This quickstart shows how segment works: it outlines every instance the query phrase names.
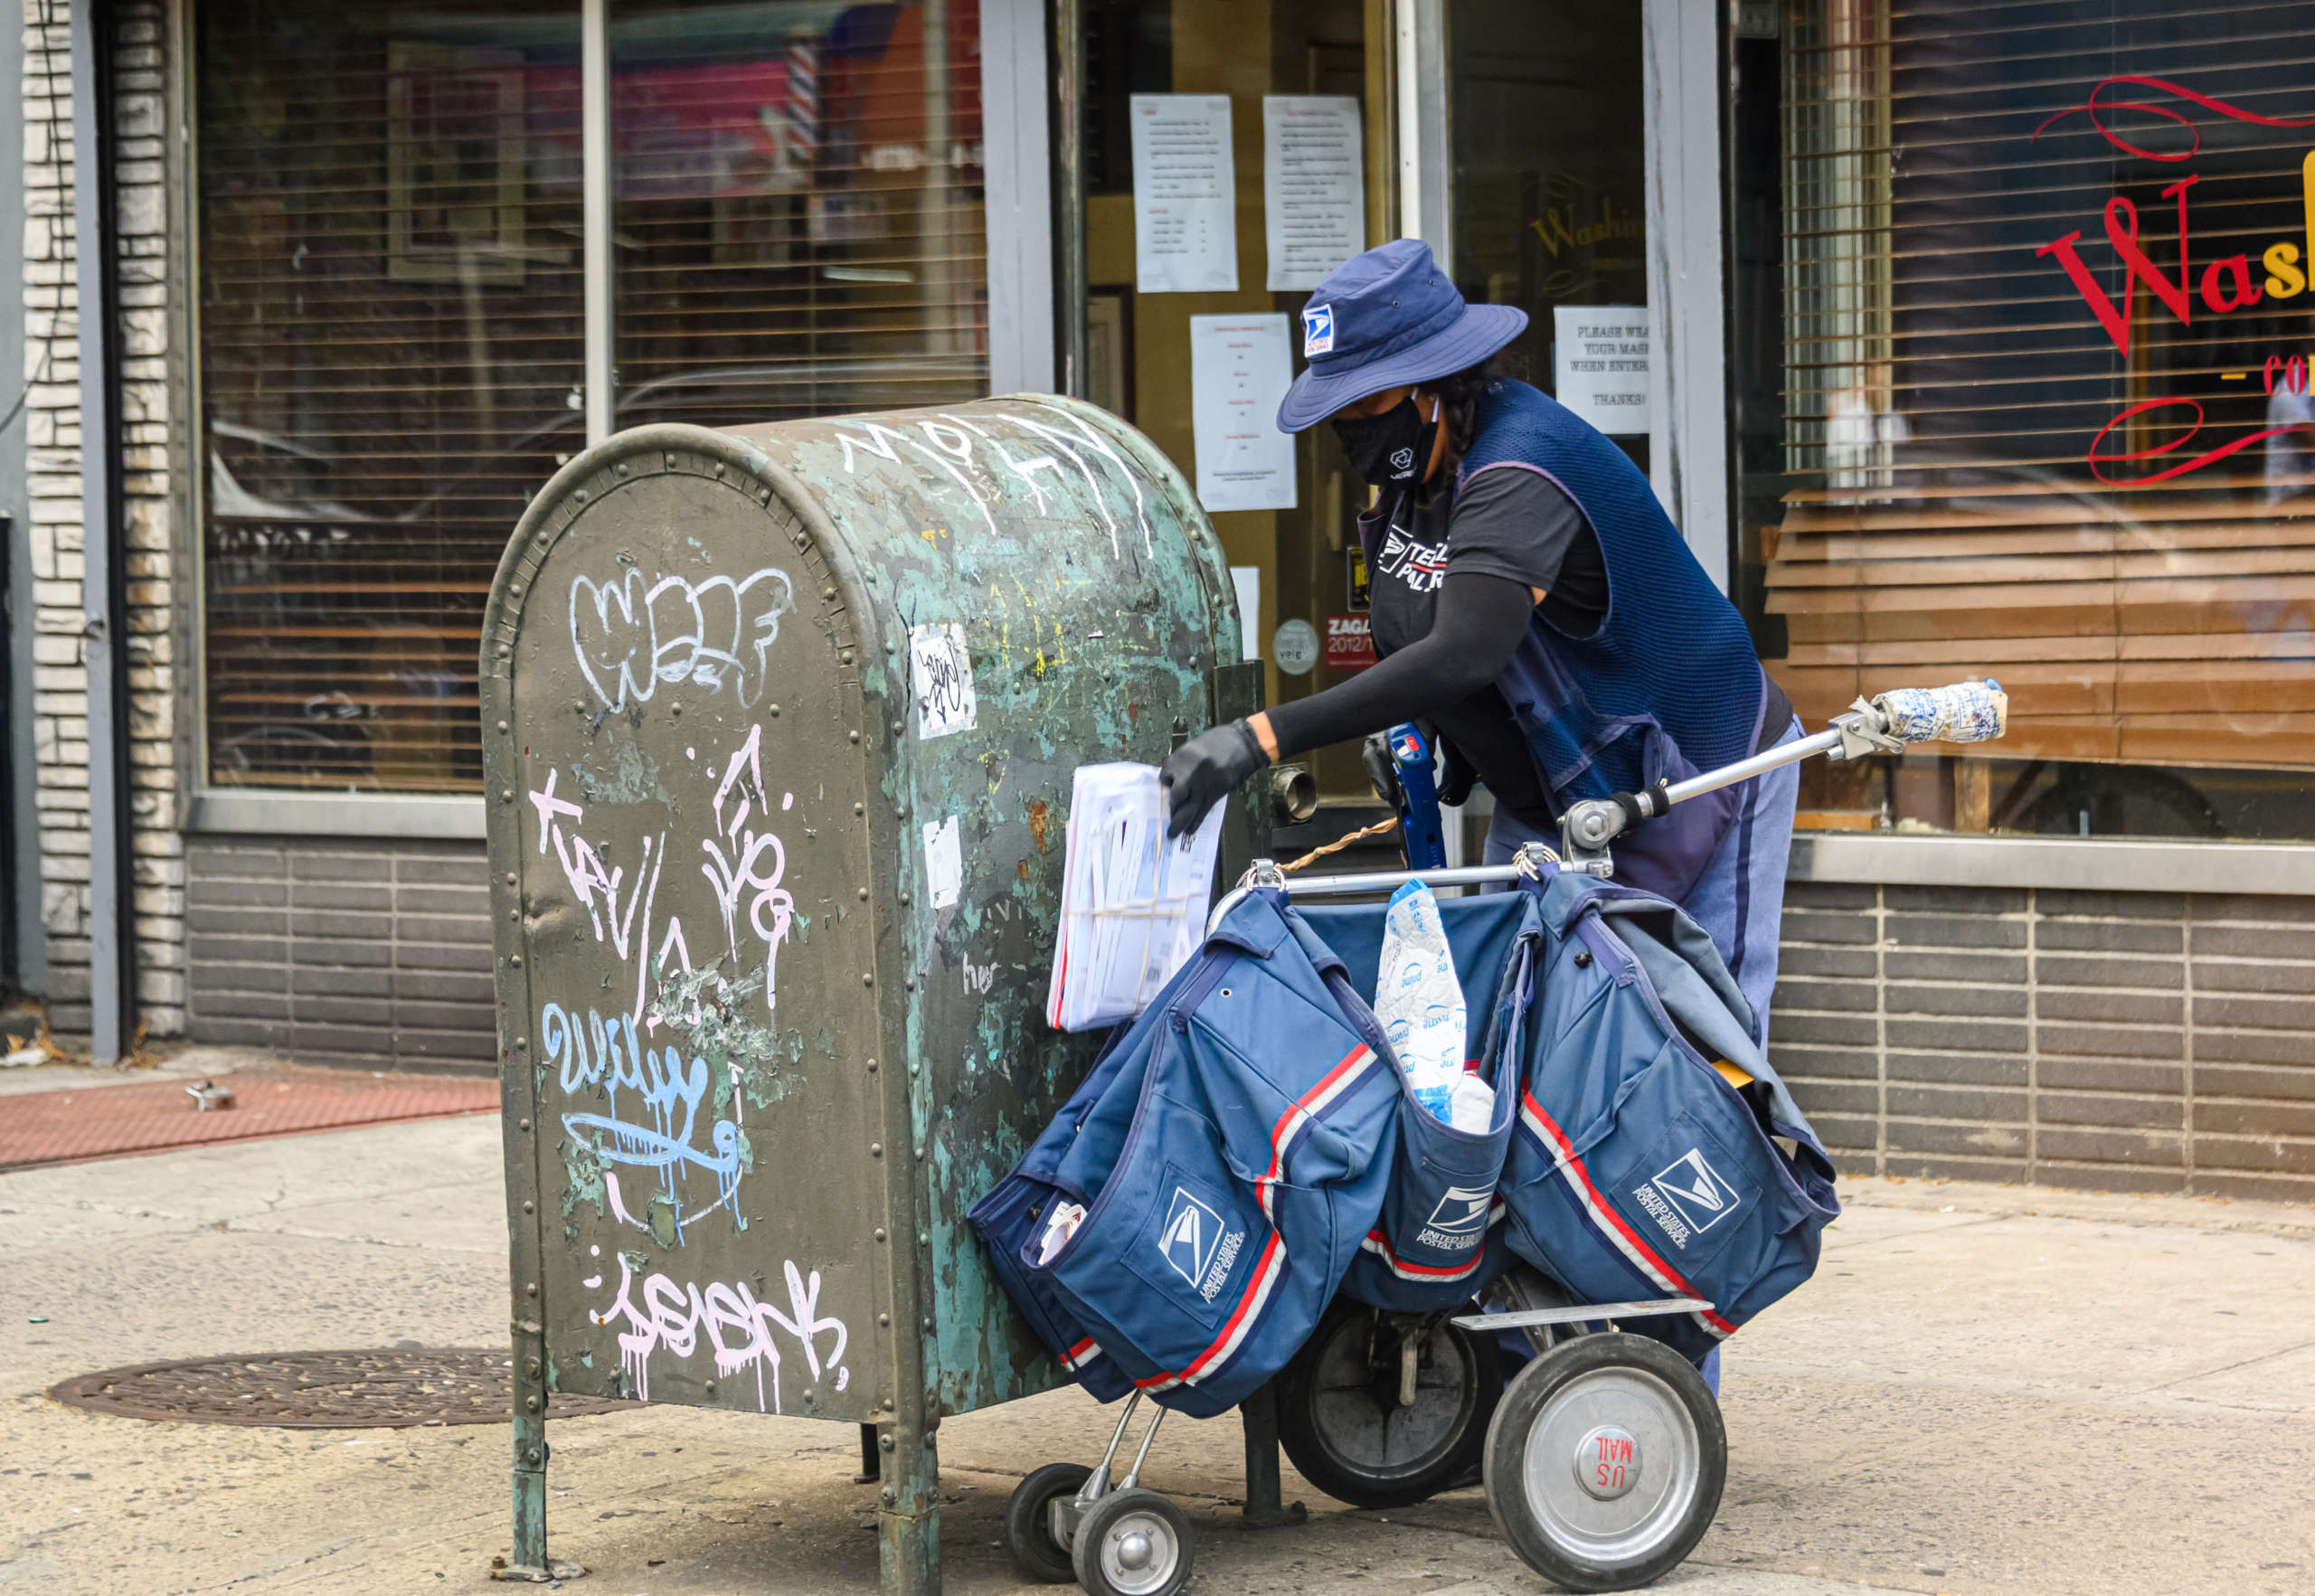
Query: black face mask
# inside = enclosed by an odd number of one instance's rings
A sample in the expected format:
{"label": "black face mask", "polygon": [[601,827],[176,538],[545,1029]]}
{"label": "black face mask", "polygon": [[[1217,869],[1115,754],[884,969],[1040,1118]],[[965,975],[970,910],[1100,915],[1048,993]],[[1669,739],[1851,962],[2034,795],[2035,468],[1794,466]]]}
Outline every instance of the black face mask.
{"label": "black face mask", "polygon": [[1336,419],[1332,423],[1348,461],[1365,481],[1379,489],[1411,484],[1419,479],[1428,463],[1431,444],[1430,427],[1411,396],[1379,415],[1359,419]]}

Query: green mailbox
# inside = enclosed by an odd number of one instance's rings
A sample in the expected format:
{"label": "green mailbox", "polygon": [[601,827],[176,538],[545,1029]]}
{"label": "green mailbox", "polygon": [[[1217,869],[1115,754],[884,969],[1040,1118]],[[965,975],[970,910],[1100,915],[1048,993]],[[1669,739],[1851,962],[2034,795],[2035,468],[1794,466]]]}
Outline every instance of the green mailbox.
{"label": "green mailbox", "polygon": [[[882,1466],[881,1541],[888,1590],[937,1590],[936,1433],[941,1418],[1044,1390],[1064,1378],[1014,1316],[964,1219],[1082,1078],[1094,1043],[1044,1025],[1072,770],[1096,760],[1160,760],[1178,738],[1260,705],[1260,666],[1240,664],[1240,619],[1221,547],[1184,478],[1145,439],[1103,411],[1056,397],[1016,396],[956,406],[727,430],[657,425],[618,435],[569,463],[536,497],[508,543],[488,604],[479,662],[512,1251],[515,1575],[545,1578],[543,1416],[556,1392],[808,1416],[872,1427]],[[1256,821],[1250,801],[1232,817],[1243,859]]]}

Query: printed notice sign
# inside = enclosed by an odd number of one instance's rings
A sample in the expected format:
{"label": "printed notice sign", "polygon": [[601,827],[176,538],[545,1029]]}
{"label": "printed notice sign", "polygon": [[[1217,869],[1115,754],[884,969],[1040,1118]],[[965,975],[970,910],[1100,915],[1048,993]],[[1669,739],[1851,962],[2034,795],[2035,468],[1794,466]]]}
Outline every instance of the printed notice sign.
{"label": "printed notice sign", "polygon": [[1293,439],[1278,430],[1274,420],[1291,374],[1288,316],[1276,313],[1232,316],[1195,316],[1190,318],[1193,427],[1198,497],[1206,512],[1294,508],[1297,498]]}
{"label": "printed notice sign", "polygon": [[1554,377],[1557,401],[1601,431],[1611,435],[1645,435],[1651,429],[1652,400],[1650,316],[1647,307],[1588,307],[1562,305],[1554,307]]}
{"label": "printed notice sign", "polygon": [[1268,288],[1275,292],[1314,289],[1328,272],[1364,250],[1365,226],[1359,101],[1348,96],[1265,96],[1263,100],[1264,175]]}
{"label": "printed notice sign", "polygon": [[1237,289],[1234,176],[1230,98],[1226,95],[1130,95],[1130,147],[1134,171],[1138,289],[1140,293],[1233,292]]}

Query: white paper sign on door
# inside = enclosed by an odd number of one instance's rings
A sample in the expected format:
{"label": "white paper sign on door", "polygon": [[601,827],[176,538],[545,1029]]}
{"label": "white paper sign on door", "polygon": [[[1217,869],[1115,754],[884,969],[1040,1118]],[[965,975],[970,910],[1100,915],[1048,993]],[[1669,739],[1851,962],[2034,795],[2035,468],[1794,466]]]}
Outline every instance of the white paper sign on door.
{"label": "white paper sign on door", "polygon": [[1134,170],[1138,288],[1139,292],[1235,292],[1237,286],[1234,176],[1230,98],[1226,95],[1134,95],[1129,102],[1130,146]]}
{"label": "white paper sign on door", "polygon": [[1347,96],[1266,96],[1263,100],[1267,288],[1274,292],[1314,289],[1328,272],[1364,250],[1365,226],[1359,101]]}
{"label": "white paper sign on door", "polygon": [[1291,376],[1288,317],[1275,313],[1233,316],[1196,316],[1190,318],[1193,392],[1192,398],[1197,493],[1206,512],[1292,508],[1297,502],[1293,440],[1277,430],[1275,418]]}
{"label": "white paper sign on door", "polygon": [[1242,661],[1259,661],[1261,656],[1259,643],[1261,568],[1257,566],[1233,566],[1230,568],[1242,628]]}
{"label": "white paper sign on door", "polygon": [[1652,399],[1650,312],[1647,307],[1589,307],[1554,306],[1554,354],[1555,398],[1580,418],[1609,435],[1644,435],[1651,430]]}

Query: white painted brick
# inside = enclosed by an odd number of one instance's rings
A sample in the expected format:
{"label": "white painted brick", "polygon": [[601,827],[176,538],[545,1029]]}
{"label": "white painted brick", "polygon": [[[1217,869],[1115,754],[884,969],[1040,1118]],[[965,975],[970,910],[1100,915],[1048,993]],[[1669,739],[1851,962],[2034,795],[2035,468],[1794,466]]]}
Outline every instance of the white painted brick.
{"label": "white painted brick", "polygon": [[156,308],[124,310],[121,316],[123,354],[128,357],[149,357],[165,355],[167,349],[167,322],[165,311]]}
{"label": "white painted brick", "polygon": [[68,883],[44,882],[42,888],[42,922],[47,933],[59,936],[75,936],[82,934],[85,929],[81,892]]}

